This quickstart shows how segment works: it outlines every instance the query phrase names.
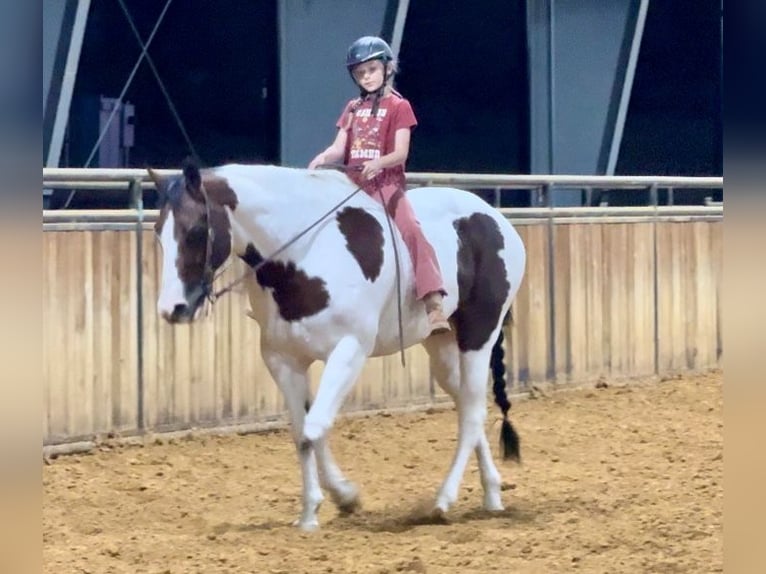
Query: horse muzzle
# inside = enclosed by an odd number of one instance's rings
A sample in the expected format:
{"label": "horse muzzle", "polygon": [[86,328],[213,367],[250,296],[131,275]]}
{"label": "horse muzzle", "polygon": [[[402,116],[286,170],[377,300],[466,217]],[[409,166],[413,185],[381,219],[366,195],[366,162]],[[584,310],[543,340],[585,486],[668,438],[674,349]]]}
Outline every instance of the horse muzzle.
{"label": "horse muzzle", "polygon": [[185,303],[180,303],[175,305],[172,311],[161,311],[161,317],[171,324],[179,324],[192,322],[194,318],[196,309],[193,308]]}
{"label": "horse muzzle", "polygon": [[207,296],[209,289],[205,285],[200,285],[187,294],[186,301],[180,301],[173,306],[172,309],[161,309],[160,314],[169,324],[177,324],[190,323],[195,320]]}

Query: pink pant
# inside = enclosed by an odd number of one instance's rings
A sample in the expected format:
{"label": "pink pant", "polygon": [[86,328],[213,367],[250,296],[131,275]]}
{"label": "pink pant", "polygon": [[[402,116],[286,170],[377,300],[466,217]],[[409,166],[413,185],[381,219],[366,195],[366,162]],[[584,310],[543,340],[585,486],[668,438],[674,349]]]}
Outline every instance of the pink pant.
{"label": "pink pant", "polygon": [[[399,230],[408,249],[414,268],[417,298],[421,299],[430,292],[438,291],[445,295],[440,269],[433,248],[424,235],[422,229],[413,209],[403,190],[394,185],[384,185],[381,190],[387,210]],[[366,189],[367,193],[379,202],[381,202],[380,194],[377,189]]]}

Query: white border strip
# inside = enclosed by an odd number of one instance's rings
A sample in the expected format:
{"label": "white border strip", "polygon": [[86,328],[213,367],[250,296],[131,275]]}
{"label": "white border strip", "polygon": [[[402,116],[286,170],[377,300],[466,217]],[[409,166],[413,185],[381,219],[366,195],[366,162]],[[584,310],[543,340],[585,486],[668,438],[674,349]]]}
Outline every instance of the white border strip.
{"label": "white border strip", "polygon": [[396,58],[398,58],[399,53],[403,36],[404,29],[406,22],[409,4],[409,0],[399,0],[393,29],[391,47]]}
{"label": "white border strip", "polygon": [[606,175],[614,175],[622,139],[636,69],[649,5],[649,0],[641,0],[638,13],[623,86],[612,138],[606,171]]}

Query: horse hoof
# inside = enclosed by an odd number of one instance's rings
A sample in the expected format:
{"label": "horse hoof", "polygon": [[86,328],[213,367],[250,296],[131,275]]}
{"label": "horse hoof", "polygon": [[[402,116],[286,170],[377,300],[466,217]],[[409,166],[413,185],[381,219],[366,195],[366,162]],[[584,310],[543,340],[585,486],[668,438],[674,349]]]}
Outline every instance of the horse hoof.
{"label": "horse hoof", "polygon": [[503,504],[498,502],[493,502],[485,501],[483,507],[485,511],[494,513],[503,512],[505,509]]}
{"label": "horse hoof", "polygon": [[446,516],[447,511],[439,506],[435,506],[432,510],[429,517],[432,523],[437,524],[444,524],[448,523],[447,514]]}
{"label": "horse hoof", "polygon": [[301,531],[309,533],[319,531],[319,525],[318,521],[314,520],[314,521],[303,522],[298,520],[294,525],[298,527]]}
{"label": "horse hoof", "polygon": [[313,521],[309,522],[300,524],[299,527],[301,531],[309,533],[319,531],[319,525],[318,521]]}
{"label": "horse hoof", "polygon": [[339,512],[342,516],[346,516],[351,515],[355,513],[360,510],[362,506],[358,496],[350,500],[342,501],[337,502],[337,507]]}
{"label": "horse hoof", "polygon": [[332,498],[341,515],[349,515],[354,513],[361,509],[361,501],[359,495],[359,488],[353,483],[345,479],[332,493]]}
{"label": "horse hoof", "polygon": [[319,528],[319,523],[317,518],[306,520],[300,518],[295,520],[292,524],[293,527],[296,527],[305,532],[316,532]]}

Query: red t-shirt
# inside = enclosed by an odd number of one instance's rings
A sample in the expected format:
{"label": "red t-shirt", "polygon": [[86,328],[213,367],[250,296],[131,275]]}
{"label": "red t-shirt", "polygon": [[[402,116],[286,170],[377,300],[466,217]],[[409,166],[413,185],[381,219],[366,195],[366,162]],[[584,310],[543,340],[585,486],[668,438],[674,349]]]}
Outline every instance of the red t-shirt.
{"label": "red t-shirt", "polygon": [[[360,99],[356,98],[348,102],[336,124],[339,129],[346,129],[348,134],[344,162],[349,166],[361,165],[366,161],[377,158],[392,152],[395,147],[395,134],[398,129],[413,128],[418,124],[409,101],[395,91],[380,99],[376,118],[371,117],[373,98]],[[403,190],[406,184],[404,165],[400,165],[384,169],[380,175],[370,180],[362,181],[359,171],[351,170],[347,173],[356,184],[368,190],[387,185],[394,185]]]}

